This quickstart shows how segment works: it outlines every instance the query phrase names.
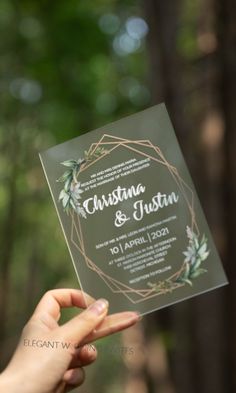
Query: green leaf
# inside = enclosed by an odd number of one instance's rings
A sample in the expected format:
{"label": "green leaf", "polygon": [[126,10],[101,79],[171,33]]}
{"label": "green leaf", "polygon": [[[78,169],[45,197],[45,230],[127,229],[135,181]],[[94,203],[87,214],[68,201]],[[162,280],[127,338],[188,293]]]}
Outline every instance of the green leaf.
{"label": "green leaf", "polygon": [[207,272],[207,270],[205,269],[199,268],[201,269],[198,269],[194,271],[190,274],[190,278],[193,279],[191,278],[196,278],[200,276],[202,274]]}
{"label": "green leaf", "polygon": [[185,265],[185,268],[183,272],[180,277],[184,279],[187,279],[189,275],[190,270],[190,266],[187,262]]}
{"label": "green leaf", "polygon": [[194,241],[194,245],[195,249],[198,249],[199,247],[199,242],[197,237],[195,234],[193,241]]}
{"label": "green leaf", "polygon": [[59,201],[65,197],[65,191],[66,190],[62,189],[59,195],[58,199]]}
{"label": "green leaf", "polygon": [[65,172],[64,173],[60,178],[55,181],[59,182],[63,182],[67,180],[68,178],[72,176],[72,174],[71,170],[69,170]]}
{"label": "green leaf", "polygon": [[76,207],[74,202],[72,198],[70,198],[70,204],[75,211],[76,209]]}
{"label": "green leaf", "polygon": [[67,191],[71,190],[70,189],[72,179],[70,175],[65,182],[64,189]]}
{"label": "green leaf", "polygon": [[176,281],[177,282],[182,283],[186,283],[191,286],[192,286],[192,283],[190,279],[186,278],[180,276]]}
{"label": "green leaf", "polygon": [[207,246],[208,245],[204,242],[200,247],[198,250],[198,254],[200,255],[206,252]]}
{"label": "green leaf", "polygon": [[210,252],[211,251],[208,251],[204,253],[201,257],[201,259],[202,261],[206,259],[208,256]]}
{"label": "green leaf", "polygon": [[75,160],[67,160],[63,162],[60,163],[63,165],[67,167],[73,168],[77,163],[77,161]]}
{"label": "green leaf", "polygon": [[196,270],[200,267],[201,263],[201,258],[198,258],[194,264],[193,264],[191,268],[191,272],[195,271]]}
{"label": "green leaf", "polygon": [[66,207],[69,201],[70,197],[70,195],[66,193],[64,194],[66,194],[63,199],[62,202],[64,209]]}
{"label": "green leaf", "polygon": [[186,279],[182,279],[182,282],[186,283],[191,286],[193,285],[191,281],[192,280]]}

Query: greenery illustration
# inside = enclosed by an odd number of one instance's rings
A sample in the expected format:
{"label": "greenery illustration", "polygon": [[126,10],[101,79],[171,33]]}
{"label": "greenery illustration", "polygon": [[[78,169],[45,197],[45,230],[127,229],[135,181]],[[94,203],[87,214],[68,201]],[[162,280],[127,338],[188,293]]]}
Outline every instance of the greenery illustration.
{"label": "greenery illustration", "polygon": [[98,146],[94,151],[90,152],[90,153],[86,151],[84,152],[85,156],[84,161],[87,163],[92,161],[102,156],[107,153],[108,153],[108,150],[102,147]]}
{"label": "greenery illustration", "polygon": [[98,147],[93,151],[89,152],[85,151],[84,154],[84,158],[80,158],[77,160],[72,159],[61,162],[63,166],[67,167],[67,169],[60,178],[55,181],[64,183],[64,187],[60,192],[58,200],[62,203],[64,211],[68,214],[72,209],[80,216],[86,219],[86,213],[84,209],[79,200],[83,191],[81,186],[81,182],[78,181],[78,176],[80,169],[85,167],[89,163],[107,153],[108,151],[102,147]]}
{"label": "greenery illustration", "polygon": [[185,259],[183,264],[181,268],[175,275],[168,279],[154,283],[148,283],[148,286],[152,288],[157,292],[163,293],[170,292],[179,287],[179,284],[187,284],[191,286],[194,285],[192,281],[201,275],[207,272],[207,270],[201,267],[202,263],[208,256],[210,251],[207,248],[207,239],[205,235],[202,236],[201,241],[199,238],[189,226],[187,226],[186,230],[189,243],[188,242],[187,250],[183,252]]}

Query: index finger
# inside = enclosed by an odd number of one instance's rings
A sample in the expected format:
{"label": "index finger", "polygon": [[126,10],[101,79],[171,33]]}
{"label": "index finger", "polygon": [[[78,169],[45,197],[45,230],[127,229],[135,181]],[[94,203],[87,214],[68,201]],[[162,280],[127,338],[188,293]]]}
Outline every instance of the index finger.
{"label": "index finger", "polygon": [[60,309],[62,308],[75,307],[79,307],[84,309],[88,306],[95,301],[95,299],[83,291],[75,289],[67,288],[60,289],[56,289],[47,291],[43,296],[36,307],[34,311],[33,315],[37,314],[46,313],[53,317],[57,322],[60,317]]}
{"label": "index finger", "polygon": [[122,312],[109,315],[103,320],[101,324],[87,336],[85,338],[82,342],[81,345],[87,344],[92,342],[103,337],[110,335],[125,329],[132,326],[142,318],[140,314],[136,312],[131,312],[127,311],[129,312]]}

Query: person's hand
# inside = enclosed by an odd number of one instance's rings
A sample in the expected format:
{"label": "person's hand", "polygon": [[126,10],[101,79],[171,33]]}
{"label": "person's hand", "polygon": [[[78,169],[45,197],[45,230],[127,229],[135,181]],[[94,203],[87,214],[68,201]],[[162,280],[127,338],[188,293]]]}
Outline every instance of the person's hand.
{"label": "person's hand", "polygon": [[[97,301],[80,290],[68,289],[57,289],[46,292],[40,301],[31,317],[24,328],[17,348],[9,364],[0,376],[0,392],[5,393],[64,393],[82,384],[84,380],[84,372],[83,367],[91,363],[96,359],[97,353],[95,347],[86,344],[99,338],[131,326],[139,320],[139,315],[134,312],[124,312],[107,316],[108,304],[103,298]],[[59,326],[58,322],[60,318],[60,308],[72,306],[86,309],[63,325]],[[86,302],[90,307],[86,308]]]}

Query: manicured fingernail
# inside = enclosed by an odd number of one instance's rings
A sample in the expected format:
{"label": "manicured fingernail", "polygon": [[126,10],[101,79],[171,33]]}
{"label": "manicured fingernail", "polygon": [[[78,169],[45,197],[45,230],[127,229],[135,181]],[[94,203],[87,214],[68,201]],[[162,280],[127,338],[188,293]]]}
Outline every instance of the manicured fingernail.
{"label": "manicured fingernail", "polygon": [[141,321],[143,318],[143,317],[139,312],[135,312],[136,317],[137,321]]}
{"label": "manicured fingernail", "polygon": [[140,321],[142,319],[142,315],[141,317],[140,313],[136,312],[133,312],[122,321],[125,323],[134,323]]}
{"label": "manicured fingernail", "polygon": [[107,300],[105,299],[99,299],[94,303],[90,305],[88,309],[94,313],[98,315],[99,315],[103,314],[106,309],[107,309],[109,304]]}

